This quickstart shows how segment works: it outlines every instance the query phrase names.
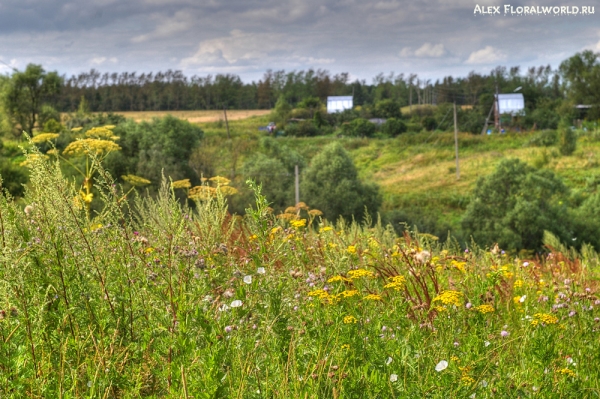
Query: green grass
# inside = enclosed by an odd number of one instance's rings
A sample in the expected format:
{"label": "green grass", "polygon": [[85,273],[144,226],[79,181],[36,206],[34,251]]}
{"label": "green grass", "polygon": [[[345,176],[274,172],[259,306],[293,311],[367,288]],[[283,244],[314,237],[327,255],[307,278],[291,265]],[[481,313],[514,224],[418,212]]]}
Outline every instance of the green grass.
{"label": "green grass", "polygon": [[[123,201],[121,191],[99,165],[95,181],[103,205],[101,213],[91,215],[73,199],[79,190],[63,178],[56,165],[38,158],[31,161],[31,184],[26,195],[27,213],[8,198],[0,197],[0,241],[3,266],[0,271],[0,395],[4,398],[43,397],[70,398],[312,398],[495,397],[596,397],[600,392],[598,255],[586,246],[579,255],[547,236],[546,241],[555,248],[549,257],[520,260],[499,252],[470,247],[466,253],[449,241],[443,247],[429,235],[398,236],[388,227],[368,223],[331,225],[318,219],[308,225],[302,220],[285,221],[270,214],[265,199],[258,195],[256,203],[243,219],[229,216],[222,198],[197,204],[194,209],[182,207],[165,186],[158,197]],[[378,146],[370,142],[359,150]]]}

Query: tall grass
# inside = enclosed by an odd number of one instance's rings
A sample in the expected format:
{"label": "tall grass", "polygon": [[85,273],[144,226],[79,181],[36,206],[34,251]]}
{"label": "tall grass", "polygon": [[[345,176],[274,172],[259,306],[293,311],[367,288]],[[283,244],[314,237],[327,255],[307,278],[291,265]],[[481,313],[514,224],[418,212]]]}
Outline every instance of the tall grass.
{"label": "tall grass", "polygon": [[433,236],[416,234],[397,237],[391,228],[368,220],[363,223],[284,221],[273,216],[256,186],[256,202],[243,219],[228,214],[223,198],[198,203],[194,210],[178,204],[166,181],[156,198],[127,198],[99,163],[96,183],[105,207],[92,217],[75,200],[78,190],[61,175],[59,165],[30,154],[31,183],[26,192],[26,213],[6,195],[0,197],[0,244],[2,248],[0,277],[0,397],[115,398],[253,398],[500,397],[596,397],[600,391],[597,279],[598,255],[589,248],[577,254],[548,236],[551,254],[528,260],[510,258],[498,248],[461,250],[451,239],[442,247]]}

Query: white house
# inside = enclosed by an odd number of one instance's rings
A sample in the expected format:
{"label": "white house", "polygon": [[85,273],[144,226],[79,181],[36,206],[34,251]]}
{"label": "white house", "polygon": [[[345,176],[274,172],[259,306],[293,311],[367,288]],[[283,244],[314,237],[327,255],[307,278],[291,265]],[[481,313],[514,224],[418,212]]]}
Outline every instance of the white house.
{"label": "white house", "polygon": [[353,109],[353,96],[327,96],[327,112],[332,113],[341,112],[347,109]]}

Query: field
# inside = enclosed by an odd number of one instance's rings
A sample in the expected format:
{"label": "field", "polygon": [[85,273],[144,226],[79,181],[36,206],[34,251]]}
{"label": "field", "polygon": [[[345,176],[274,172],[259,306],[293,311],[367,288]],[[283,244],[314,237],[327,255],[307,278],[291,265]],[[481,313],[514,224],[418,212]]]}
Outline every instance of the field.
{"label": "field", "polygon": [[96,184],[105,207],[93,219],[77,200],[78,192],[48,160],[30,157],[31,187],[25,199],[26,209],[1,196],[0,201],[0,234],[4,267],[0,271],[0,369],[0,396],[8,398],[36,397],[93,398],[386,398],[597,397],[600,393],[598,255],[588,246],[578,253],[564,247],[551,236],[545,238],[550,254],[528,259],[513,258],[499,248],[483,249],[471,246],[464,251],[450,241],[442,246],[429,234],[396,235],[391,229],[375,224],[330,224],[302,204],[282,218],[269,213],[265,199],[256,192],[256,202],[242,219],[228,216],[223,198],[208,199],[189,209],[179,204],[166,184],[157,198],[134,200],[129,208],[111,178],[96,164]]}
{"label": "field", "polygon": [[[150,120],[156,117],[162,117],[166,115],[171,115],[180,119],[186,120],[192,123],[197,123],[216,122],[225,119],[223,110],[203,110],[201,111],[142,111],[120,112],[115,112],[115,113],[132,119],[137,122]],[[231,121],[239,120],[257,116],[262,116],[267,115],[272,111],[268,110],[227,110],[227,119]]]}

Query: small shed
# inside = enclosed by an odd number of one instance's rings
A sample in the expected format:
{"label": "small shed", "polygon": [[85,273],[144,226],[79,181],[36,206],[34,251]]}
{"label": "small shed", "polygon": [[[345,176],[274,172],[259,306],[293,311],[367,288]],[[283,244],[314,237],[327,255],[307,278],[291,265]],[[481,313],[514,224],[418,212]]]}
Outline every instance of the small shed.
{"label": "small shed", "polygon": [[522,93],[512,93],[510,94],[498,94],[498,106],[500,114],[509,114],[513,115],[525,109],[524,98]]}
{"label": "small shed", "polygon": [[353,109],[353,96],[327,96],[327,112],[332,113],[341,112],[347,109]]}

